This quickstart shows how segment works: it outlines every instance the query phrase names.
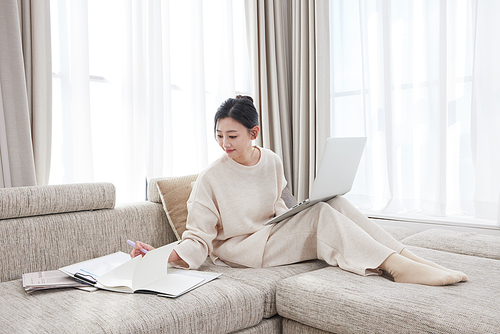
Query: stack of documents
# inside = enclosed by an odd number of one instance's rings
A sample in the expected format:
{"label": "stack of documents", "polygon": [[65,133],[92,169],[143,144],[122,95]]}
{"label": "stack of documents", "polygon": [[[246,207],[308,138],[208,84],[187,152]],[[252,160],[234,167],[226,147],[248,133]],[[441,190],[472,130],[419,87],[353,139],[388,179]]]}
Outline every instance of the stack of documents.
{"label": "stack of documents", "polygon": [[60,271],[55,270],[53,271],[48,271],[31,273],[27,273],[22,275],[23,285],[25,291],[29,293],[40,290],[60,288],[79,287],[87,287],[90,285],[79,282]]}

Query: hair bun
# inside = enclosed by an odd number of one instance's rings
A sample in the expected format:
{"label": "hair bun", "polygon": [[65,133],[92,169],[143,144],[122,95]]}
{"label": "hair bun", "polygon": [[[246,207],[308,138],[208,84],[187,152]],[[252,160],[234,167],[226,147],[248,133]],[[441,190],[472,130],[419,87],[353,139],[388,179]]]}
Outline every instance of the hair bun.
{"label": "hair bun", "polygon": [[249,96],[243,95],[238,95],[237,94],[236,99],[246,99],[250,100],[253,104],[253,98]]}

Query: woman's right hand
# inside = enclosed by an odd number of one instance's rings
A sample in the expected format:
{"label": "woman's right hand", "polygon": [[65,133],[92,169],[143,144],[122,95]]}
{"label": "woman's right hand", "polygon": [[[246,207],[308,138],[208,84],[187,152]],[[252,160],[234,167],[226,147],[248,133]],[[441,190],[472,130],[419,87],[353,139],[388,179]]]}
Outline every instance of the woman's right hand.
{"label": "woman's right hand", "polygon": [[138,241],[136,241],[135,244],[135,248],[131,251],[130,256],[133,258],[140,255],[144,256],[145,254],[142,250],[150,251],[155,249],[154,247],[148,244]]}

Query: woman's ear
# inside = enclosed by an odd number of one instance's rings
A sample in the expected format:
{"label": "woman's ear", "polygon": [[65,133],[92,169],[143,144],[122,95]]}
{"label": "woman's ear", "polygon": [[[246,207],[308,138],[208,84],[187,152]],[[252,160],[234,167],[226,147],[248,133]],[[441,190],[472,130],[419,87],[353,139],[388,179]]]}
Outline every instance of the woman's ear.
{"label": "woman's ear", "polygon": [[251,139],[254,140],[256,139],[260,130],[259,125],[258,127],[257,125],[253,127],[250,131],[251,135]]}

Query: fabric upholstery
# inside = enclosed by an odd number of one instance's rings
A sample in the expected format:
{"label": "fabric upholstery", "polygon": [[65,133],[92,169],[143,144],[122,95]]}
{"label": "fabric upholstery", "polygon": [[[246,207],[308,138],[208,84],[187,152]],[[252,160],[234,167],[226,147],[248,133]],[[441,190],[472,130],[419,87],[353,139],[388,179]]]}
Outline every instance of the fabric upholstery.
{"label": "fabric upholstery", "polygon": [[326,334],[331,332],[324,331],[313,327],[311,327],[303,324],[289,319],[284,318],[282,322],[282,333],[285,334]]}
{"label": "fabric upholstery", "polygon": [[500,304],[491,301],[500,300],[500,289],[494,288],[498,286],[498,277],[500,277],[500,262],[496,260],[455,254],[420,248],[410,247],[409,249],[418,255],[453,269],[460,270],[468,274],[469,281],[452,285],[435,287],[413,284],[402,284],[396,283],[385,277],[379,276],[362,277],[331,267],[285,279],[279,283],[276,299],[279,314],[283,317],[326,331],[336,333],[497,333],[500,325]]}
{"label": "fabric upholstery", "polygon": [[297,204],[297,201],[288,188],[285,188],[282,193],[281,197],[284,201],[287,207],[290,208]]}
{"label": "fabric upholstery", "polygon": [[449,252],[460,254],[470,255],[488,258],[500,260],[500,236],[482,234],[467,232],[462,232],[440,229],[430,229],[406,238],[401,241],[407,245],[434,249]]}
{"label": "fabric upholstery", "polygon": [[[0,283],[3,300],[9,300],[9,303],[0,303],[0,322],[2,326],[2,332],[9,333],[157,333],[181,334],[190,333],[211,334],[228,333],[255,326],[262,321],[264,294],[255,288],[222,276],[215,280],[186,294],[175,299],[171,299],[147,294],[128,294],[105,291],[87,292],[74,289],[67,289],[44,291],[27,294],[23,291],[21,280]],[[9,319],[18,319],[23,321],[9,321]]]}
{"label": "fabric upholstery", "polygon": [[179,177],[174,177],[160,180],[156,183],[161,201],[165,210],[169,224],[176,236],[177,240],[181,240],[182,234],[186,229],[186,224],[188,213],[187,206],[187,202],[190,196],[192,189],[192,183],[196,181],[198,174]]}
{"label": "fabric upholstery", "polygon": [[415,234],[419,232],[412,229],[403,227],[387,225],[384,225],[380,224],[380,225],[384,230],[390,234],[397,240],[401,242],[405,238]]}
{"label": "fabric upholstery", "polygon": [[234,333],[238,334],[261,334],[278,333],[282,333],[282,317],[276,316],[268,319],[264,319],[257,325]]}
{"label": "fabric upholstery", "polygon": [[84,184],[74,184],[8,188],[0,188],[0,219],[35,216],[78,211],[93,210],[112,208],[115,206],[115,188],[113,184],[109,183],[86,183]]}
{"label": "fabric upholstery", "polygon": [[254,287],[263,292],[265,297],[264,318],[268,318],[277,314],[276,303],[276,287],[281,280],[299,274],[312,271],[323,268],[327,266],[326,262],[318,260],[305,262],[284,266],[269,268],[234,268],[219,266],[212,264],[211,260],[209,259],[198,269],[201,271],[215,272],[222,273],[224,277],[230,278]]}
{"label": "fabric upholstery", "polygon": [[119,251],[129,252],[131,247],[126,244],[127,239],[147,241],[154,246],[160,246],[175,241],[175,236],[167,227],[168,223],[161,205],[155,203],[143,202],[118,207],[114,209],[57,214],[4,220],[0,220],[0,239],[4,248],[9,250],[9,256],[4,256],[0,263],[0,282],[20,278],[23,273],[57,269],[64,266]]}
{"label": "fabric upholstery", "polygon": [[153,178],[148,180],[147,193],[147,200],[151,202],[162,204],[159,191],[157,186],[157,182],[159,181],[168,179],[168,177],[160,177],[158,178]]}

